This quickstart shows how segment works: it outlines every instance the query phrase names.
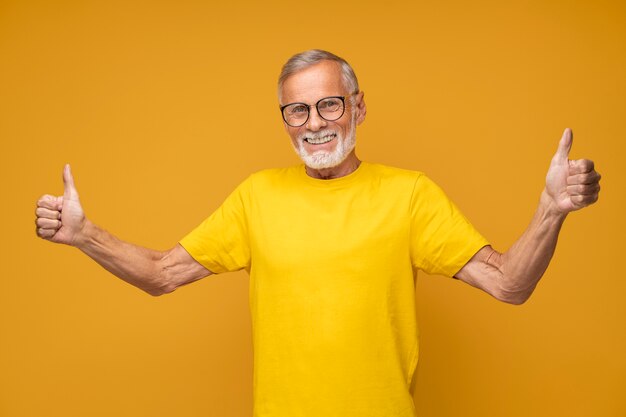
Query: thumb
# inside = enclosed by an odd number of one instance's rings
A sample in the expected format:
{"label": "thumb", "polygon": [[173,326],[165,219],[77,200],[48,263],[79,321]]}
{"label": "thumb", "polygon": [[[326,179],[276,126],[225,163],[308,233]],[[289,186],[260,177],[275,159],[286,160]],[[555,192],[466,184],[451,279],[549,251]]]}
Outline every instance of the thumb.
{"label": "thumb", "polygon": [[74,185],[74,181],[69,164],[65,164],[63,175],[64,189],[64,200],[78,200],[78,193]]}
{"label": "thumb", "polygon": [[573,141],[573,134],[571,128],[566,128],[563,133],[562,137],[561,137],[557,151],[554,158],[560,162],[567,162],[569,157],[569,153],[571,149]]}

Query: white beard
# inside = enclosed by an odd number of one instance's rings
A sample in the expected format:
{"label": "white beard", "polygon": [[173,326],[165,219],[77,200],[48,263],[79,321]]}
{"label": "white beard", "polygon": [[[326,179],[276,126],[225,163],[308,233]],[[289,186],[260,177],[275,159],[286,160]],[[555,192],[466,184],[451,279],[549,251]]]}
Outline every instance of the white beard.
{"label": "white beard", "polygon": [[[314,169],[322,169],[335,167],[342,163],[353,150],[356,144],[355,119],[354,114],[353,116],[345,139],[340,132],[330,129],[325,129],[321,131],[313,133],[307,133],[303,134],[298,137],[297,146],[294,145],[294,149],[307,167]],[[326,136],[335,133],[337,142],[333,151],[329,152],[328,151],[320,150],[309,153],[304,149],[303,141],[305,137],[313,137],[317,138]]]}

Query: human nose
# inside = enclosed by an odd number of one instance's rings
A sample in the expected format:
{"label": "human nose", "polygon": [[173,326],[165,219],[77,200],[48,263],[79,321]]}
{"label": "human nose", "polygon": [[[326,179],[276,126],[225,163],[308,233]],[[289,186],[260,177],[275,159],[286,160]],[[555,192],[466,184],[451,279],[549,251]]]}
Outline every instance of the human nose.
{"label": "human nose", "polygon": [[326,126],[327,124],[326,120],[320,116],[316,106],[312,106],[309,110],[309,117],[306,124],[306,128],[311,131],[317,131]]}

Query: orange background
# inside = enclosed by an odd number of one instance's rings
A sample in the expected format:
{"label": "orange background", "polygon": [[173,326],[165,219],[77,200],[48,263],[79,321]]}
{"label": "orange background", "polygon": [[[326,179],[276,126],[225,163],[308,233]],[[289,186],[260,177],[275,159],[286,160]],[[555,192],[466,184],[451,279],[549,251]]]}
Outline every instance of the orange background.
{"label": "orange background", "polygon": [[440,184],[495,247],[504,251],[523,231],[530,219],[563,128],[571,126],[575,134],[572,158],[592,158],[603,175],[600,203],[568,218],[554,259],[532,300],[519,308],[503,304],[457,281],[419,275],[417,293],[422,348],[415,397],[420,416],[622,416],[626,414],[625,280],[619,267],[624,248],[624,168],[626,113],[626,4],[622,1],[403,1],[227,2],[173,1],[44,2],[0,1],[0,123],[3,238],[0,301],[0,415],[4,417],[61,416],[251,416],[252,357],[246,273],[215,276],[156,299],[112,277],[76,249],[41,241],[34,235],[34,202],[43,193],[62,194],[61,169],[70,161],[87,216],[123,239],[157,249],[168,249],[218,206],[233,187],[254,170],[298,163],[281,125],[274,88],[281,64],[293,53],[316,46],[344,56],[355,68],[368,105],[368,117],[358,131],[358,154],[364,160],[424,171]]}

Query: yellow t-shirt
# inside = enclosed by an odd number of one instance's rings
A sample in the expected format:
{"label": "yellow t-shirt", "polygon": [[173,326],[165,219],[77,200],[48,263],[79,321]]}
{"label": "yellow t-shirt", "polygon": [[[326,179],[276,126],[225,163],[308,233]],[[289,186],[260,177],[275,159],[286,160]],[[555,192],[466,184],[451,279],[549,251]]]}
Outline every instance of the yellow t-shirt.
{"label": "yellow t-shirt", "polygon": [[416,320],[414,288],[417,270],[452,276],[482,247],[488,244],[437,186],[422,173],[362,162],[356,171],[339,179],[319,180],[307,176],[303,165],[282,169],[265,170],[252,175],[239,186],[214,213],[180,242],[195,259],[214,273],[246,269],[250,275],[250,305],[253,329],[254,365],[253,389],[255,417],[414,417],[415,411],[410,386],[418,360],[418,332]]}

